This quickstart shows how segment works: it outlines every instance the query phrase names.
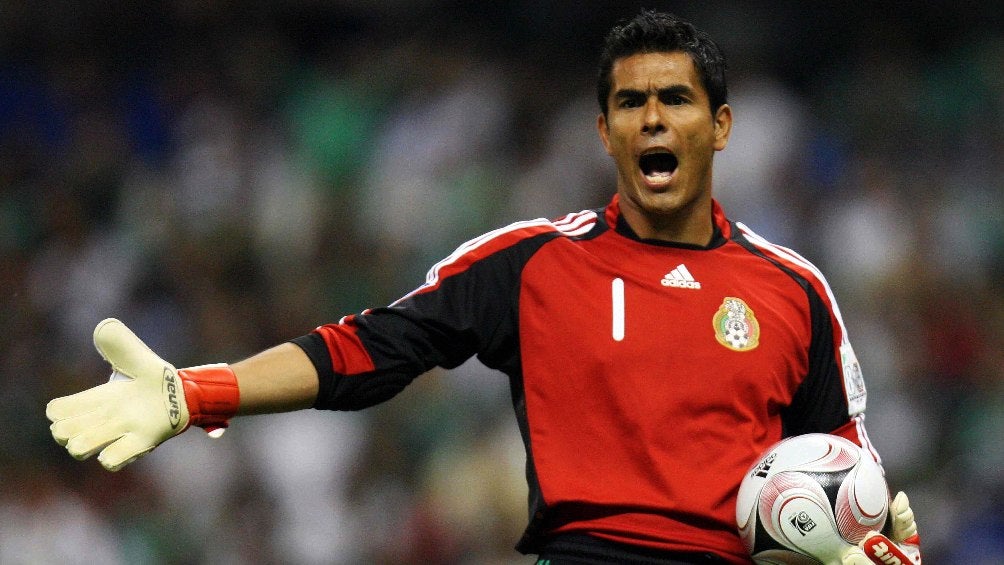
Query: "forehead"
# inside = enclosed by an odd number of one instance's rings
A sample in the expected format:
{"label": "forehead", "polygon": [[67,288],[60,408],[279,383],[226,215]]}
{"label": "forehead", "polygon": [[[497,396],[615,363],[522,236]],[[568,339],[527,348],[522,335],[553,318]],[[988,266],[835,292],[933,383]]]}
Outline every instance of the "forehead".
{"label": "forehead", "polygon": [[612,94],[624,89],[646,91],[673,86],[688,86],[696,92],[704,93],[703,85],[696,66],[689,55],[681,51],[668,52],[638,53],[616,60],[611,68],[611,78]]}

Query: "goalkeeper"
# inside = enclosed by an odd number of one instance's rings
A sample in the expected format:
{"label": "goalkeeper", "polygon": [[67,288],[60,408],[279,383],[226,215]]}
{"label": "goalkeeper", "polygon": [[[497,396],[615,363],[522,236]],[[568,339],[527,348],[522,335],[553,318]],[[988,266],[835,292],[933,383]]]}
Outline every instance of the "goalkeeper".
{"label": "goalkeeper", "polygon": [[[670,14],[646,11],[608,33],[599,64],[597,132],[616,169],[616,190],[606,207],[569,214],[559,219],[518,222],[467,242],[430,270],[425,283],[389,306],[349,316],[239,362],[174,369],[117,320],[100,322],[94,332],[95,346],[113,369],[111,382],[49,403],[52,436],[79,460],[94,456],[108,470],[118,470],[193,425],[218,435],[234,416],[305,409],[358,410],[387,400],[432,367],[454,368],[472,356],[509,376],[516,416],[527,453],[529,523],[516,548],[547,563],[750,563],[734,523],[736,491],[749,463],[780,438],[814,431],[842,435],[874,453],[863,426],[867,390],[834,297],[820,271],[796,253],[771,243],[727,216],[712,194],[712,162],[729,141],[733,117],[727,99],[724,55],[706,34]],[[915,524],[908,500],[901,494],[893,500],[886,533],[875,532],[840,558],[839,564],[920,563]]]}

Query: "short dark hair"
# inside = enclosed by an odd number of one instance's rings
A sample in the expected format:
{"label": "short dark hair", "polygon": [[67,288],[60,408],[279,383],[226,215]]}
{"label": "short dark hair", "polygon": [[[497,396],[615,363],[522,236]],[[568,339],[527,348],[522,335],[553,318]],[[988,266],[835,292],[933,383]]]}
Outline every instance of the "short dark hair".
{"label": "short dark hair", "polygon": [[611,74],[615,61],[635,54],[682,51],[691,57],[701,77],[702,83],[709,97],[712,113],[727,102],[726,63],[724,53],[707,33],[694,27],[691,23],[672,14],[643,9],[640,14],[628,21],[612,28],[606,37],[599,62],[597,88],[598,101],[604,116],[608,111],[608,98],[612,87]]}

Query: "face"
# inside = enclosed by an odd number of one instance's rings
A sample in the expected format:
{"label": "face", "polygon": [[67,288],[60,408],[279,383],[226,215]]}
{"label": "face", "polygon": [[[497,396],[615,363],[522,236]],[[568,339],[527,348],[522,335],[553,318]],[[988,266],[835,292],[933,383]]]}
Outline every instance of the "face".
{"label": "face", "polygon": [[640,237],[706,245],[712,236],[711,212],[712,165],[714,153],[726,147],[732,124],[731,109],[725,104],[713,113],[696,67],[690,57],[682,52],[662,53],[640,53],[615,61],[611,73],[612,84],[607,117],[601,114],[598,119],[599,134],[608,154],[614,159],[617,171],[617,187],[622,215]]}

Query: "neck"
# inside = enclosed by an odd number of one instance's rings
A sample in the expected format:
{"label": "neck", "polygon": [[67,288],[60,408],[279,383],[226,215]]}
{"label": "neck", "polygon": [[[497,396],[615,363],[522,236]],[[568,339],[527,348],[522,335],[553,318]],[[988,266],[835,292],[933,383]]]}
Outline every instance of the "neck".
{"label": "neck", "polygon": [[712,216],[712,207],[710,198],[697,200],[682,208],[665,211],[649,210],[639,207],[627,199],[620,198],[620,211],[623,218],[639,238],[702,246],[710,244],[714,231]]}

